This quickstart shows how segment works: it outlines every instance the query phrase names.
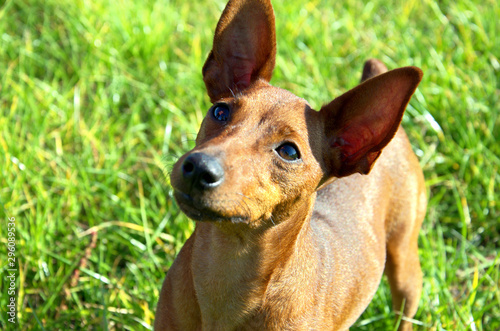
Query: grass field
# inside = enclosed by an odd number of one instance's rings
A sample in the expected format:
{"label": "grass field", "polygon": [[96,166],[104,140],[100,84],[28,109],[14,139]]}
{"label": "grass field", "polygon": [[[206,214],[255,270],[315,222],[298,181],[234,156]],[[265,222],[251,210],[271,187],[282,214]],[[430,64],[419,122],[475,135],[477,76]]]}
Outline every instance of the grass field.
{"label": "grass field", "polygon": [[[0,330],[150,330],[161,283],[177,252],[195,225],[180,213],[174,201],[166,172],[178,157],[191,148],[199,125],[209,105],[200,71],[210,47],[215,26],[225,1],[154,0],[144,1],[117,0],[75,1],[0,0]],[[408,65],[421,66],[425,75],[407,110],[403,123],[424,169],[429,195],[429,206],[420,237],[420,253],[425,284],[415,321],[417,330],[500,330],[500,321],[500,25],[500,4],[497,0],[415,1],[298,1],[275,1],[278,46],[277,65],[272,83],[303,97],[317,107],[357,84],[364,60],[375,56],[392,68]],[[374,299],[352,330],[390,330],[394,320],[387,283],[383,282]],[[9,286],[8,245],[8,219],[15,218],[15,265],[17,316],[16,325],[8,321]]]}

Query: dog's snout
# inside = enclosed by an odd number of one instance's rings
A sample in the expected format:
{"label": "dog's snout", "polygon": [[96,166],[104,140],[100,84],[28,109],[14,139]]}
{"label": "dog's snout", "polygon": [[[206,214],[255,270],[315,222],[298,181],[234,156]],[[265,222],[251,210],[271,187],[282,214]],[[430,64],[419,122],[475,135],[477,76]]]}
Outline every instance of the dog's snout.
{"label": "dog's snout", "polygon": [[195,187],[199,189],[208,189],[217,187],[224,181],[224,170],[221,164],[217,158],[203,153],[193,153],[185,159],[182,165],[182,172],[183,178],[191,187]]}

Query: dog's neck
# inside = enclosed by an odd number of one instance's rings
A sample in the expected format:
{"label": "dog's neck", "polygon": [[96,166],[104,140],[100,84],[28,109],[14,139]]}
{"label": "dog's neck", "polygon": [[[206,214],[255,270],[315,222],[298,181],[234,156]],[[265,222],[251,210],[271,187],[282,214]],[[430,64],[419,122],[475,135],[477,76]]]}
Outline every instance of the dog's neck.
{"label": "dog's neck", "polygon": [[211,326],[210,321],[225,322],[228,328],[235,327],[254,314],[258,307],[262,307],[267,295],[269,280],[284,277],[281,270],[290,270],[286,265],[300,259],[307,251],[311,237],[310,232],[310,221],[315,199],[315,194],[308,199],[304,199],[294,202],[293,213],[289,212],[285,219],[280,219],[285,215],[261,221],[263,226],[256,228],[246,224],[232,224],[201,222],[196,225],[192,266],[194,271],[193,276],[194,284],[204,322],[208,323],[207,327]]}

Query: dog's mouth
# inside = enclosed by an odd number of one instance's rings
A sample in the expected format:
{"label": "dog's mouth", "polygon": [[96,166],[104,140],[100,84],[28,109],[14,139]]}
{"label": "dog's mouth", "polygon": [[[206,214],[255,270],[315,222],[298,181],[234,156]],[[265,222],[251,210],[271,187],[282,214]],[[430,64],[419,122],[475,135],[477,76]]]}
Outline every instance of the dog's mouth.
{"label": "dog's mouth", "polygon": [[191,195],[174,189],[174,196],[181,210],[190,218],[196,221],[219,222],[226,221],[234,223],[248,222],[250,218],[249,213],[243,210],[245,205],[240,202],[233,199],[210,199],[199,197],[194,197]]}

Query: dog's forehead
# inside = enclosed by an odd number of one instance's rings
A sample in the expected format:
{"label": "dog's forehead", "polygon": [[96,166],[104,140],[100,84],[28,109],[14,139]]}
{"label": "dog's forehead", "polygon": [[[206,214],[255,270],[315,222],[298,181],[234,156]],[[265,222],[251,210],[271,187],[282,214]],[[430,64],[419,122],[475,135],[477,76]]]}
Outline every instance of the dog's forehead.
{"label": "dog's forehead", "polygon": [[303,99],[284,89],[272,86],[268,84],[262,84],[261,86],[251,89],[237,98],[236,103],[240,109],[245,110],[246,113],[252,113],[262,121],[265,121],[265,119],[278,118],[290,115],[296,118],[306,109],[310,109],[310,107],[306,100]]}

